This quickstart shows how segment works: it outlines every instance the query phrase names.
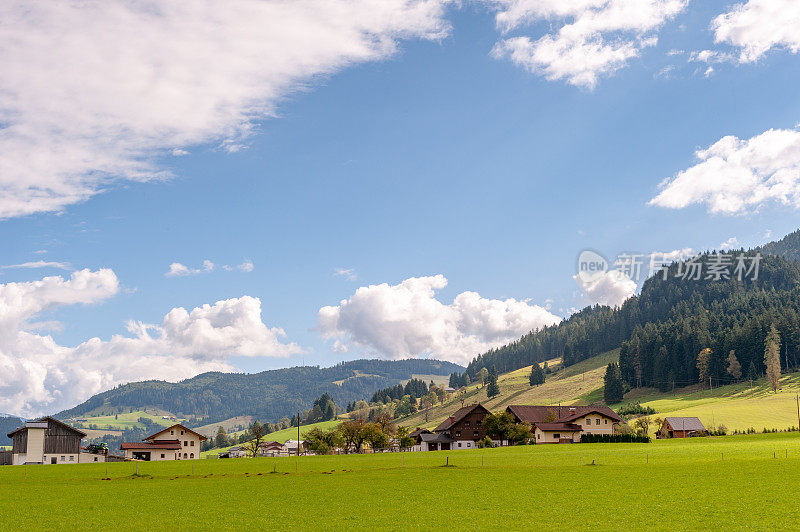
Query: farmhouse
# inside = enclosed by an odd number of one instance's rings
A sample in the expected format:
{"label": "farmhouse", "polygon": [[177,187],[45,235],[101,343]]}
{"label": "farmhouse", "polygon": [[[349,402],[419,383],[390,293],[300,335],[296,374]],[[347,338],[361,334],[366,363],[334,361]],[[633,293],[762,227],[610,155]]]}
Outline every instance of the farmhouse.
{"label": "farmhouse", "polygon": [[208,438],[180,424],[176,424],[145,438],[142,442],[122,443],[120,448],[128,459],[151,461],[191,459],[199,459],[201,442]]}
{"label": "farmhouse", "polygon": [[477,403],[459,409],[434,429],[433,434],[423,432],[419,433],[420,445],[421,450],[449,450],[463,448],[473,448],[477,446],[477,442],[485,437],[485,432],[483,426],[483,421],[490,412],[482,404]]}
{"label": "farmhouse", "polygon": [[578,443],[582,433],[595,434],[613,434],[615,425],[622,420],[612,409],[605,405],[579,406],[511,405],[506,408],[518,423],[527,423],[532,426],[535,443]]}
{"label": "farmhouse", "polygon": [[51,417],[44,417],[33,421],[26,422],[24,426],[8,433],[8,437],[12,439],[12,446],[10,463],[14,465],[31,464],[48,464],[102,462],[106,460],[106,455],[81,452],[81,440],[86,437],[85,433]]}
{"label": "farmhouse", "polygon": [[698,417],[666,417],[657,433],[657,438],[684,438],[698,436],[703,434],[707,431]]}
{"label": "farmhouse", "polygon": [[268,441],[266,442],[261,442],[259,445],[259,456],[277,456],[288,453],[288,449],[282,444],[276,441]]}

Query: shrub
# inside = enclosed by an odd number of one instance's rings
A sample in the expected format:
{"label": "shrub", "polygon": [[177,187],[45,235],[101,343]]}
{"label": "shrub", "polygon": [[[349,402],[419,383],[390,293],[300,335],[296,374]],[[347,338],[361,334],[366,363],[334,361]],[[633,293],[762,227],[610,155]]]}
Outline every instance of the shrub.
{"label": "shrub", "polygon": [[489,448],[493,447],[493,443],[490,437],[486,435],[483,439],[478,441],[477,444],[478,448]]}

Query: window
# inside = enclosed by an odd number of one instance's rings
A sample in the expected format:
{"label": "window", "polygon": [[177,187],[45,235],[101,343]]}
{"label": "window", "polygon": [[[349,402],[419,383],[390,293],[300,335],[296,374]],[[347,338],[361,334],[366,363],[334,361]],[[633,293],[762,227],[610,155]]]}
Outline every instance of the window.
{"label": "window", "polygon": [[553,435],[554,439],[560,439],[560,434],[558,433],[554,433]]}
{"label": "window", "polygon": [[608,419],[604,419],[605,424],[608,424]]}
{"label": "window", "polygon": [[183,435],[184,433],[183,429],[182,431],[181,429],[180,434]]}
{"label": "window", "polygon": [[596,418],[596,423],[594,424],[599,425],[600,425],[600,418]]}
{"label": "window", "polygon": [[474,431],[473,433],[473,437],[477,437],[479,436],[479,432],[478,431]]}
{"label": "window", "polygon": [[481,426],[482,422],[481,420],[477,420],[476,422],[476,426]]}
{"label": "window", "polygon": [[170,435],[174,435],[174,431],[172,430],[170,430]]}
{"label": "window", "polygon": [[165,458],[165,454],[163,452],[160,456],[162,460],[163,459]]}
{"label": "window", "polygon": [[184,441],[183,444],[184,442],[184,446],[189,446],[188,443],[188,441]]}
{"label": "window", "polygon": [[465,420],[464,425],[465,427],[469,427],[470,426],[470,422],[467,420]]}
{"label": "window", "polygon": [[98,457],[94,457],[94,461],[97,462],[98,461]]}
{"label": "window", "polygon": [[75,458],[74,456],[70,456],[69,459],[69,461],[74,462]]}
{"label": "window", "polygon": [[193,439],[190,443],[190,446],[194,446],[195,445],[195,441]]}
{"label": "window", "polygon": [[462,447],[462,443],[460,442],[458,442],[458,447]]}
{"label": "window", "polygon": [[61,456],[60,459],[60,461],[65,461],[65,456]]}
{"label": "window", "polygon": [[187,453],[183,453],[183,458],[186,459],[187,457]]}
{"label": "window", "polygon": [[541,439],[541,435],[540,433],[536,435],[537,439]]}
{"label": "window", "polygon": [[461,436],[461,432],[460,431],[456,431],[455,435],[457,436],[455,437],[459,437]]}
{"label": "window", "polygon": [[190,454],[190,458],[194,459],[192,458],[194,458],[194,453],[192,453]]}

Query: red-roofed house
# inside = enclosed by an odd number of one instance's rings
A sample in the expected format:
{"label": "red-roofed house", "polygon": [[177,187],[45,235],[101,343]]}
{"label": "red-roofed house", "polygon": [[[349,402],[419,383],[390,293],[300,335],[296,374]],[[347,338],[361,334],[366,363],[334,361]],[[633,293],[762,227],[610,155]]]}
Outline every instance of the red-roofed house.
{"label": "red-roofed house", "polygon": [[612,409],[604,405],[576,406],[514,405],[509,405],[506,410],[518,421],[530,424],[533,429],[535,443],[571,443],[580,441],[581,434],[585,433],[596,434],[613,434],[615,424],[619,423],[621,419]]}
{"label": "red-roofed house", "polygon": [[208,438],[180,424],[176,424],[146,438],[142,442],[122,443],[120,447],[126,458],[139,460],[150,461],[192,459],[199,459],[201,442]]}

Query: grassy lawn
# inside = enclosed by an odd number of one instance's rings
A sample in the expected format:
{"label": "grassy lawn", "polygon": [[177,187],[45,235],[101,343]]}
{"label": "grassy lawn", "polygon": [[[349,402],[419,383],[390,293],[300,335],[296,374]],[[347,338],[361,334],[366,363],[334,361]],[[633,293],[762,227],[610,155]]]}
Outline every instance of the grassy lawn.
{"label": "grassy lawn", "polygon": [[[135,463],[108,464],[106,481],[106,464],[0,467],[0,484],[4,487],[0,510],[4,521],[24,529],[59,528],[141,529],[157,522],[169,522],[179,530],[198,525],[204,529],[248,525],[278,529],[416,529],[439,526],[446,517],[448,528],[547,529],[568,527],[604,530],[638,529],[797,529],[797,506],[793,499],[800,484],[800,434],[783,434],[663,441],[647,444],[544,445],[496,449],[422,453],[139,463],[139,476],[134,476]],[[442,467],[448,458],[452,467]]]}

